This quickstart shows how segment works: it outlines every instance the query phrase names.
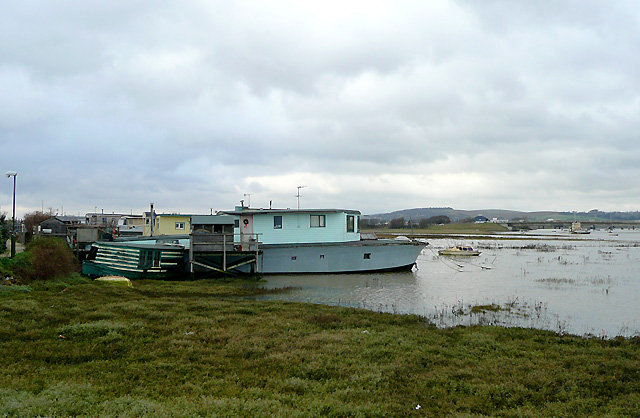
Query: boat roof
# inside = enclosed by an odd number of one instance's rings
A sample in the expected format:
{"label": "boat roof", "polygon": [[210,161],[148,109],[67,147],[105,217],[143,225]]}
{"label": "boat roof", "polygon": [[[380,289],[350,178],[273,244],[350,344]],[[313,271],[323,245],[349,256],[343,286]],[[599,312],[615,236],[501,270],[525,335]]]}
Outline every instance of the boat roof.
{"label": "boat roof", "polygon": [[121,237],[117,238],[114,242],[122,242],[141,241],[160,242],[158,243],[168,242],[172,242],[176,240],[189,239],[191,235],[187,234],[177,234],[175,235],[161,235],[149,236],[127,237]]}
{"label": "boat roof", "polygon": [[275,214],[298,213],[308,214],[329,213],[344,213],[356,215],[360,215],[362,213],[356,210],[342,209],[271,209],[261,209],[263,208],[255,209],[245,208],[241,210],[226,211],[220,212],[230,215],[244,215],[267,214]]}
{"label": "boat roof", "polygon": [[229,215],[193,215],[191,221],[191,225],[234,225],[234,217]]}
{"label": "boat roof", "polygon": [[185,246],[180,244],[160,243],[149,242],[147,243],[130,241],[130,242],[122,241],[124,242],[98,242],[93,245],[106,247],[127,248],[164,250],[169,249],[175,249],[179,250],[185,248]]}

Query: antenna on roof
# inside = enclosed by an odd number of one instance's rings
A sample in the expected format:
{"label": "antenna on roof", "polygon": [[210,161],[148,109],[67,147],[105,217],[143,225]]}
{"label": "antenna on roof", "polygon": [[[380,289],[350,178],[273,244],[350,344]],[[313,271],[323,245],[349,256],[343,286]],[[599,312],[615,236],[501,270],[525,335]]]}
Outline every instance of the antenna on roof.
{"label": "antenna on roof", "polygon": [[298,190],[296,197],[297,197],[297,206],[298,212],[300,209],[300,189],[307,187],[308,186],[297,186],[297,190]]}
{"label": "antenna on roof", "polygon": [[248,197],[248,202],[247,206],[249,209],[251,205],[250,204],[250,199],[252,194],[250,193],[246,193],[245,192],[244,197]]}

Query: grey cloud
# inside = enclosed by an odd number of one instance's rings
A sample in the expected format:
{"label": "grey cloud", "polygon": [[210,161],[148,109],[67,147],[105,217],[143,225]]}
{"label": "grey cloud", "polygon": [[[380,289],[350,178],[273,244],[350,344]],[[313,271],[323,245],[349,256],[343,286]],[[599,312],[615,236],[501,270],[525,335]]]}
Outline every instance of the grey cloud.
{"label": "grey cloud", "polygon": [[[640,111],[638,10],[634,3],[561,2],[545,5],[523,1],[470,2],[466,1],[371,3],[359,11],[353,4],[334,4],[263,2],[248,3],[98,2],[49,3],[35,0],[7,5],[0,19],[0,88],[7,93],[0,111],[0,139],[8,155],[29,155],[5,164],[18,172],[24,207],[39,208],[42,200],[65,200],[64,207],[91,210],[96,205],[144,210],[151,200],[172,210],[191,211],[230,207],[246,193],[256,193],[251,202],[294,202],[295,186],[308,182],[307,203],[353,207],[351,201],[372,212],[396,209],[400,206],[500,206],[510,209],[546,209],[548,205],[584,205],[602,209],[640,205],[633,193],[640,151],[636,145]],[[475,189],[447,190],[446,180],[431,175],[450,173],[486,180]],[[8,192],[2,188],[0,204],[4,207]]]}

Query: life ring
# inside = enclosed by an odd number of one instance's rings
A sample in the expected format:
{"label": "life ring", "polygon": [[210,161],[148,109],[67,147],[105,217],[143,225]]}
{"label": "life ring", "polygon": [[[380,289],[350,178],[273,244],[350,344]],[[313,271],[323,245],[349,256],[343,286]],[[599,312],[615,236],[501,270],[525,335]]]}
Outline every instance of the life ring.
{"label": "life ring", "polygon": [[117,232],[115,228],[112,229],[112,234],[115,235],[116,235]]}

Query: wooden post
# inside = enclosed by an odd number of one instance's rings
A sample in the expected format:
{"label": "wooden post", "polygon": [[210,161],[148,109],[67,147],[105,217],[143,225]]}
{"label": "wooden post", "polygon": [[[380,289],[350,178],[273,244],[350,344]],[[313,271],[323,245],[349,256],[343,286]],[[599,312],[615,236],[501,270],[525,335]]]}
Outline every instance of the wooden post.
{"label": "wooden post", "polygon": [[223,271],[226,271],[227,269],[226,264],[227,266],[226,251],[226,235],[227,234],[223,233]]}

